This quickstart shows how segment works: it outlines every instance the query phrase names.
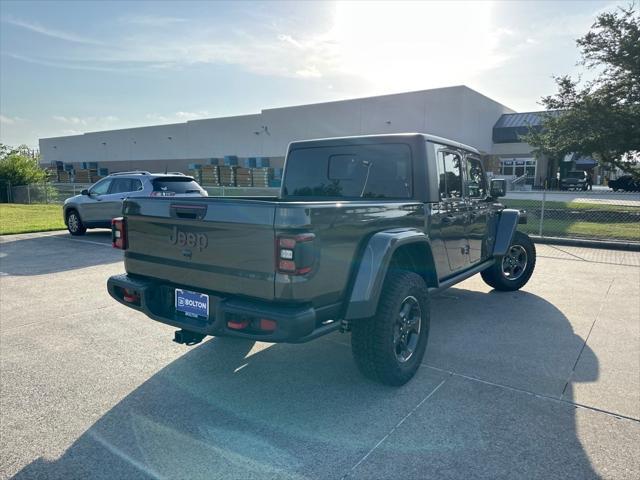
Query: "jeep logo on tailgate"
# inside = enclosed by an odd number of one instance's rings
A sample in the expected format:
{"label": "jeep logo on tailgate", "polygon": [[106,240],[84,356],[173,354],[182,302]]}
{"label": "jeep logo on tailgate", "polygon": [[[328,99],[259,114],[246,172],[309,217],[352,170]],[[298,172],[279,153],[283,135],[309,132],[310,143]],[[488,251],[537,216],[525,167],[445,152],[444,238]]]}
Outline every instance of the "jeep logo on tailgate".
{"label": "jeep logo on tailgate", "polygon": [[197,247],[200,252],[207,247],[208,243],[208,239],[206,235],[202,233],[186,233],[178,230],[178,228],[174,226],[171,235],[169,239],[172,245],[177,245],[181,247]]}

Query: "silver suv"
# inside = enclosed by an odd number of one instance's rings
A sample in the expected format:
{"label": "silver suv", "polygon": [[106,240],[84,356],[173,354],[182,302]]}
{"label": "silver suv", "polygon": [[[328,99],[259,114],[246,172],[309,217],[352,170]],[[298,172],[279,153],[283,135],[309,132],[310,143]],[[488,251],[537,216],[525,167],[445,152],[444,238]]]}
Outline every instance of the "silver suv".
{"label": "silver suv", "polygon": [[122,205],[125,198],[135,196],[175,196],[179,197],[198,196],[208,196],[207,192],[191,177],[176,172],[161,174],[142,171],[116,173],[112,174],[97,182],[88,189],[84,190],[78,195],[66,199],[63,206],[63,214],[65,223],[71,235],[83,235],[88,228],[110,228],[112,218],[120,216],[122,212]]}

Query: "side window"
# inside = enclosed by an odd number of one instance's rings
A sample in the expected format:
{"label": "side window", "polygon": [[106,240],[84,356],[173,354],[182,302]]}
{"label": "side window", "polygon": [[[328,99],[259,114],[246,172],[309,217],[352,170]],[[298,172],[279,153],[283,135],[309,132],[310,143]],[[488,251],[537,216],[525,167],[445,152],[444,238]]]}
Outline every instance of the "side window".
{"label": "side window", "polygon": [[93,195],[103,195],[107,193],[111,184],[112,180],[113,179],[104,179],[95,184],[92,188],[91,186],[90,193]]}
{"label": "side window", "polygon": [[114,180],[111,189],[110,193],[125,193],[137,191],[142,189],[142,185],[140,180],[136,179],[119,178]]}
{"label": "side window", "polygon": [[484,198],[486,195],[486,191],[485,178],[481,163],[479,159],[471,157],[466,157],[466,177],[467,190],[470,198]]}
{"label": "side window", "polygon": [[[461,156],[456,153],[444,150],[439,150],[438,155],[439,190],[441,194],[441,198],[462,198]],[[442,169],[440,166],[442,163]]]}
{"label": "side window", "polygon": [[131,180],[124,178],[118,178],[114,179],[110,190],[110,193],[114,194],[118,193],[122,193],[130,191]]}

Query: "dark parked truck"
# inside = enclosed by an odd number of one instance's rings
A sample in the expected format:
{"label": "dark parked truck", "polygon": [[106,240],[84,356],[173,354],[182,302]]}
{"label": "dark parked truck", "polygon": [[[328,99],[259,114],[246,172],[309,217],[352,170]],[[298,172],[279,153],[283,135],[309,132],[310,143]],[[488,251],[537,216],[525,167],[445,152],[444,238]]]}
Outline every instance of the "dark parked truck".
{"label": "dark parked truck", "polygon": [[302,141],[290,144],[279,197],[226,198],[210,197],[183,199],[168,197],[126,199],[122,218],[113,219],[113,245],[124,250],[125,273],[108,279],[108,292],[120,302],[158,321],[177,327],[174,341],[188,344],[199,343],[206,335],[231,336],[270,342],[305,342],[338,329],[349,332],[356,364],[365,375],[386,384],[402,385],[414,375],[425,353],[429,331],[429,294],[453,285],[477,273],[496,290],[518,290],[529,280],[535,265],[535,249],[529,237],[515,230],[523,215],[496,202],[504,193],[504,180],[487,181],[477,149],[444,139],[422,134],[395,134]]}

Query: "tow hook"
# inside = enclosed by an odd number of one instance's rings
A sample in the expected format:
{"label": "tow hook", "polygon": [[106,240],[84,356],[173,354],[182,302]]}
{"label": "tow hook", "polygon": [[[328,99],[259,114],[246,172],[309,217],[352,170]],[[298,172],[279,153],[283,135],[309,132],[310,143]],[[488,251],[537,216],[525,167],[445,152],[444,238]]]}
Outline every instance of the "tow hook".
{"label": "tow hook", "polygon": [[174,337],[173,341],[179,344],[184,344],[189,346],[194,345],[201,342],[206,335],[182,329],[182,330],[175,331]]}

